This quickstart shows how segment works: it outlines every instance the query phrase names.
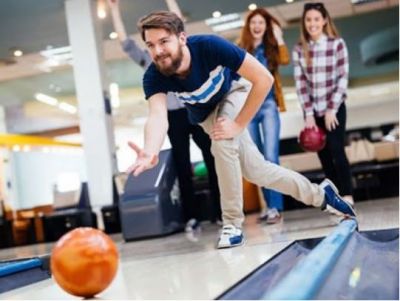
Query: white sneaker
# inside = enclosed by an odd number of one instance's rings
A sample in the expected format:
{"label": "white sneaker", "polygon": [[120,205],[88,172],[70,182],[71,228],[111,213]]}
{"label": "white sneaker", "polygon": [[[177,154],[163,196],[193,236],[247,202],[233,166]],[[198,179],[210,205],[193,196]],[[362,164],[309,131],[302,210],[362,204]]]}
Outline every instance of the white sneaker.
{"label": "white sneaker", "polygon": [[222,231],[218,241],[217,247],[218,249],[223,248],[228,248],[241,245],[244,243],[244,239],[243,234],[241,229],[236,227],[232,225],[225,225],[222,229]]}
{"label": "white sneaker", "polygon": [[266,221],[267,224],[274,224],[278,223],[282,220],[282,216],[276,208],[271,208],[273,209],[269,209],[267,214],[268,216],[267,220]]}
{"label": "white sneaker", "polygon": [[268,211],[267,209],[263,209],[260,213],[259,218],[258,216],[258,221],[261,222],[265,222],[268,218]]}
{"label": "white sneaker", "polygon": [[186,223],[185,230],[186,233],[193,232],[200,229],[200,222],[198,221],[194,218],[192,218]]}

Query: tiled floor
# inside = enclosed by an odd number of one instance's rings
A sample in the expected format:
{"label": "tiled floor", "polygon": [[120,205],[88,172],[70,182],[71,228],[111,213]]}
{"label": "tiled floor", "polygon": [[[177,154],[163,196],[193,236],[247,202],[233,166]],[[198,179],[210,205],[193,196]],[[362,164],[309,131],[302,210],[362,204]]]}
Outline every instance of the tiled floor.
{"label": "tiled floor", "polygon": [[[307,238],[326,236],[337,224],[340,219],[313,208],[300,210],[285,212],[283,222],[276,225],[261,225],[256,222],[256,215],[247,216],[245,225],[246,245],[231,249],[215,250],[215,244],[219,229],[216,225],[204,223],[201,232],[190,236],[184,233],[180,233],[162,238],[125,243],[119,234],[112,237],[118,242],[121,258],[120,267],[116,278],[108,289],[96,296],[101,299],[212,299],[216,297],[285,247],[295,240]],[[368,230],[399,228],[399,198],[390,198],[389,199],[360,202],[357,207],[359,226],[359,231]],[[66,299],[75,298],[62,291],[51,279],[0,295],[0,299]],[[0,260],[43,254],[51,251],[51,244],[38,245],[4,250],[0,252]]]}

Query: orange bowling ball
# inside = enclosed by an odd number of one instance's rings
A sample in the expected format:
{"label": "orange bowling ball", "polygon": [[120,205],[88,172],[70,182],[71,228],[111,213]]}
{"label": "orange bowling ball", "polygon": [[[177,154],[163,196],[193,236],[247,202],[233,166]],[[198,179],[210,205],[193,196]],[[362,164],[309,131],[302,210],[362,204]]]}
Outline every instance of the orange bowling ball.
{"label": "orange bowling ball", "polygon": [[67,292],[73,295],[83,297],[92,297],[106,289],[112,281],[116,274],[118,266],[118,259],[119,257],[117,247],[110,237],[98,229],[88,228],[77,228],[67,233],[60,238],[52,250],[51,259],[51,272],[57,284]]}

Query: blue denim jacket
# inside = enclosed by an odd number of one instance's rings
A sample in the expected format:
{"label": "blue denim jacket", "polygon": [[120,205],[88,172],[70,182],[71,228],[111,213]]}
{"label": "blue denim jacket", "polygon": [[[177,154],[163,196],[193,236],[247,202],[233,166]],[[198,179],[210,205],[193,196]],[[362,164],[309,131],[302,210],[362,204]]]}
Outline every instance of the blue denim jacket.
{"label": "blue denim jacket", "polygon": [[[268,60],[265,56],[264,51],[265,47],[264,44],[260,43],[254,50],[254,52],[253,54],[256,59],[268,69]],[[270,99],[271,98],[275,99],[274,86],[273,86],[270,91],[266,98],[266,99]]]}

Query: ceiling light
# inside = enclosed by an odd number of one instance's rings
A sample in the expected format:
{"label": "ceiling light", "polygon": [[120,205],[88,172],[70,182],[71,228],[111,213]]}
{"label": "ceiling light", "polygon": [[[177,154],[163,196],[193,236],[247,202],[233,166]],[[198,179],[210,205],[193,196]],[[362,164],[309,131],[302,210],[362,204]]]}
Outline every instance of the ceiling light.
{"label": "ceiling light", "polygon": [[98,10],[98,17],[101,19],[105,19],[107,15],[106,14],[105,10]]}
{"label": "ceiling light", "polygon": [[40,52],[41,55],[47,59],[43,67],[52,67],[67,64],[71,64],[72,62],[72,53],[71,46],[66,46],[64,47],[47,49]]}
{"label": "ceiling light", "polygon": [[36,100],[49,105],[56,106],[58,104],[58,100],[57,99],[47,95],[41,93],[37,93],[36,92],[35,97]]}
{"label": "ceiling light", "polygon": [[291,3],[295,0],[286,0],[287,3]]}
{"label": "ceiling light", "polygon": [[258,6],[254,3],[251,3],[248,7],[249,10],[255,10],[257,7]]}
{"label": "ceiling light", "polygon": [[106,7],[105,2],[104,0],[99,0],[97,4],[97,14],[100,19],[105,19],[107,15],[106,11]]}
{"label": "ceiling light", "polygon": [[15,49],[17,50],[14,50],[13,54],[15,57],[19,57],[23,55],[23,52],[19,49]]}
{"label": "ceiling light", "polygon": [[223,15],[217,18],[214,18],[206,19],[205,22],[208,26],[211,26],[211,29],[215,32],[219,32],[236,28],[242,27],[244,24],[244,22],[239,14],[235,13],[231,14]]}
{"label": "ceiling light", "polygon": [[76,106],[70,104],[65,102],[62,102],[58,105],[59,109],[60,109],[66,112],[71,114],[75,114],[77,113],[77,109]]}
{"label": "ceiling light", "polygon": [[237,28],[244,26],[244,21],[242,20],[237,20],[237,21],[226,23],[218,25],[213,26],[212,29],[212,30],[216,32],[220,32]]}
{"label": "ceiling light", "polygon": [[218,18],[222,16],[220,15],[222,15],[220,11],[214,11],[212,14],[212,15],[214,18]]}
{"label": "ceiling light", "polygon": [[15,152],[19,152],[21,149],[20,145],[14,145],[12,148],[13,151]]}
{"label": "ceiling light", "polygon": [[111,39],[115,39],[119,36],[118,35],[116,32],[112,32],[109,34],[109,38]]}
{"label": "ceiling light", "polygon": [[40,52],[41,55],[47,58],[54,56],[69,54],[72,52],[71,47],[72,46],[66,46],[62,47],[56,48],[51,48],[44,50]]}
{"label": "ceiling light", "polygon": [[216,18],[210,18],[205,20],[205,23],[210,26],[228,22],[235,21],[241,18],[239,14],[235,13],[231,13],[233,14],[221,15],[220,17]]}

